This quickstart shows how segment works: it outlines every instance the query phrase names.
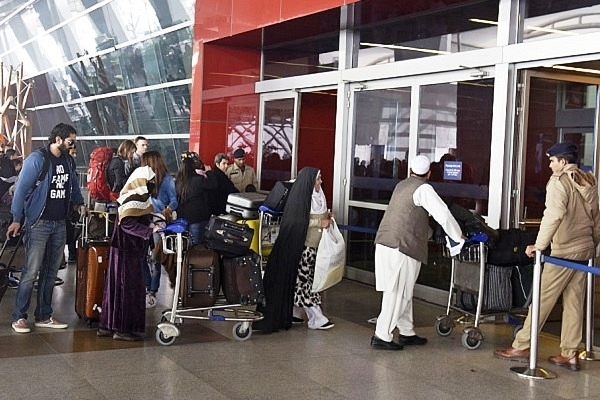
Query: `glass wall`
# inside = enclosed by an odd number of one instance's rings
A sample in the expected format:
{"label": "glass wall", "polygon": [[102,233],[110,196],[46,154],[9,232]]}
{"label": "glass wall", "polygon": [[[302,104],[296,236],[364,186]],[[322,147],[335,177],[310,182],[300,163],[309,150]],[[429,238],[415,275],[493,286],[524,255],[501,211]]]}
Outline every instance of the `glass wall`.
{"label": "glass wall", "polygon": [[524,21],[521,27],[522,42],[543,40],[568,36],[578,36],[600,30],[600,5],[597,0],[581,0],[559,1],[535,0],[527,0],[525,3],[525,12]]}
{"label": "glass wall", "polygon": [[265,101],[263,113],[262,154],[261,178],[260,183],[261,189],[265,190],[269,190],[274,186],[275,182],[282,180],[289,180],[291,176],[292,161],[295,143],[294,132],[295,99],[294,98],[284,99]]}
{"label": "glass wall", "polygon": [[70,123],[78,129],[78,165],[85,167],[90,150],[99,145],[115,147],[124,139],[141,135],[149,138],[150,148],[163,152],[172,172],[178,168],[179,155],[189,142],[189,124],[192,44],[193,0],[176,0],[162,1],[140,0],[126,1],[118,0],[107,2],[41,0],[13,15],[0,29],[0,57],[6,66],[23,64],[23,76],[34,83],[28,103],[33,149],[45,143],[49,130],[58,122]]}

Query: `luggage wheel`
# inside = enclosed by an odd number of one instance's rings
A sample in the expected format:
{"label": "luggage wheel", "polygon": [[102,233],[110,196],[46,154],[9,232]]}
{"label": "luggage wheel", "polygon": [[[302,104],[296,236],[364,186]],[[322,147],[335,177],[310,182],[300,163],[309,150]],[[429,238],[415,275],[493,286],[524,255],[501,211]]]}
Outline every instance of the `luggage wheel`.
{"label": "luggage wheel", "polygon": [[249,339],[252,334],[252,328],[250,323],[248,322],[238,322],[233,326],[232,333],[233,335],[236,340],[243,341]]}

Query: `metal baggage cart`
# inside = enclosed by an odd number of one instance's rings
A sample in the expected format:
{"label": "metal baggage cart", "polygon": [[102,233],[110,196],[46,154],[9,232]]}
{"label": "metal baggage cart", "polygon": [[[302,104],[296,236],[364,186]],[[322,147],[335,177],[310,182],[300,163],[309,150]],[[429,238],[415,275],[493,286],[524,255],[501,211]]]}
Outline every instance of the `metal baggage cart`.
{"label": "metal baggage cart", "polygon": [[241,341],[249,339],[252,333],[252,322],[263,319],[263,315],[259,312],[248,308],[241,304],[227,304],[223,296],[219,296],[215,305],[208,307],[187,308],[179,307],[179,297],[182,280],[182,275],[184,254],[190,243],[187,231],[187,223],[177,220],[159,230],[163,241],[163,252],[176,255],[176,265],[177,271],[173,297],[173,303],[171,309],[164,312],[155,334],[155,338],[159,344],[167,346],[172,344],[181,333],[179,326],[185,319],[219,321],[235,321],[232,332],[234,338]]}
{"label": "metal baggage cart", "polygon": [[278,236],[281,222],[282,212],[275,211],[264,205],[259,206],[259,229],[258,233],[259,237],[258,253],[260,257],[262,266],[263,274],[265,269],[267,260]]}
{"label": "metal baggage cart", "polygon": [[[451,258],[451,277],[446,314],[438,316],[435,324],[436,332],[441,336],[449,336],[457,323],[467,325],[463,330],[462,343],[465,348],[472,350],[479,348],[485,336],[479,326],[483,323],[496,323],[496,317],[502,316],[505,323],[519,324],[518,320],[510,314],[510,310],[498,312],[483,313],[483,308],[488,247],[481,241],[478,246],[472,246],[460,254]],[[459,298],[462,291],[477,295],[477,302],[475,311],[462,309]],[[444,246],[444,256],[450,257],[448,249]],[[517,325],[514,331],[515,334],[522,326]]]}

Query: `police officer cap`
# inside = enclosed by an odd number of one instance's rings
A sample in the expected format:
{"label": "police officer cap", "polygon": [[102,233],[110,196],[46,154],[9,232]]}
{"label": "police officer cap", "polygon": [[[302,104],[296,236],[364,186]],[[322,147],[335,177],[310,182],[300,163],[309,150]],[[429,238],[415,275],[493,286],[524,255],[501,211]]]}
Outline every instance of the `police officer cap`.
{"label": "police officer cap", "polygon": [[549,157],[560,155],[571,154],[577,154],[577,146],[572,143],[568,142],[561,142],[555,144],[548,149],[546,154]]}
{"label": "police officer cap", "polygon": [[240,149],[235,150],[233,154],[233,157],[237,159],[246,157],[245,156],[245,151],[243,149],[239,148]]}
{"label": "police officer cap", "polygon": [[429,159],[425,156],[423,155],[418,155],[411,160],[410,165],[412,172],[418,175],[424,175],[429,171],[430,167],[430,163]]}

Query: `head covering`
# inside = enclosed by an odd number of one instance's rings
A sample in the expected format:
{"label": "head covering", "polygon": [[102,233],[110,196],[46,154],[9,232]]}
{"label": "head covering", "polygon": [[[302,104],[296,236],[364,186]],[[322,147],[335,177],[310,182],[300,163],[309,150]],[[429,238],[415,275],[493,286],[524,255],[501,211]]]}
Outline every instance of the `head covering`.
{"label": "head covering", "polygon": [[181,160],[183,160],[187,158],[190,158],[194,160],[195,161],[199,159],[199,155],[195,152],[191,151],[186,151],[181,154]]}
{"label": "head covering", "polygon": [[578,151],[577,146],[572,143],[568,142],[560,142],[555,144],[548,149],[546,153],[548,157],[563,155],[569,154],[576,155]]}
{"label": "head covering", "polygon": [[244,158],[245,156],[245,151],[243,149],[239,148],[240,149],[235,150],[233,154],[233,157],[237,159],[238,158]]}
{"label": "head covering", "polygon": [[[323,191],[322,186],[318,192],[313,186],[313,190],[311,198],[311,209],[310,214],[322,214],[327,212],[327,205],[326,198]],[[320,172],[319,170],[315,178],[315,184],[317,178]]]}
{"label": "head covering", "polygon": [[281,220],[279,234],[267,262],[267,266],[263,281],[265,293],[266,306],[259,305],[257,310],[263,313],[265,319],[255,322],[257,328],[266,332],[270,332],[291,327],[292,311],[294,303],[294,289],[308,228],[311,208],[311,199],[314,189],[315,181],[319,171],[317,168],[305,167],[300,171],[289,192]]}
{"label": "head covering", "polygon": [[136,168],[132,173],[123,187],[117,200],[120,205],[118,208],[119,220],[129,216],[139,216],[152,214],[154,211],[147,185],[150,180],[154,179],[155,175],[152,169],[148,166]]}
{"label": "head covering", "polygon": [[410,162],[410,167],[413,173],[417,174],[418,175],[424,175],[429,171],[430,167],[430,162],[428,158],[426,156],[422,155],[418,155],[413,158]]}

